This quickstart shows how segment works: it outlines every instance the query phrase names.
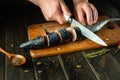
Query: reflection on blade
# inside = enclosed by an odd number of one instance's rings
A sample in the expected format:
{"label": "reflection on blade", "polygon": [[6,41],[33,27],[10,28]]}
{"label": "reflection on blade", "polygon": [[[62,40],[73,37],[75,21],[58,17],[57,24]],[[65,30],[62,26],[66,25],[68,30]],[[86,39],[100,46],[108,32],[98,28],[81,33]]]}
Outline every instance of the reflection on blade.
{"label": "reflection on blade", "polygon": [[71,19],[70,24],[71,22],[71,26],[80,28],[80,29],[82,33],[82,35],[95,42],[101,45],[106,46],[108,45],[99,37],[88,29],[76,21],[77,20]]}

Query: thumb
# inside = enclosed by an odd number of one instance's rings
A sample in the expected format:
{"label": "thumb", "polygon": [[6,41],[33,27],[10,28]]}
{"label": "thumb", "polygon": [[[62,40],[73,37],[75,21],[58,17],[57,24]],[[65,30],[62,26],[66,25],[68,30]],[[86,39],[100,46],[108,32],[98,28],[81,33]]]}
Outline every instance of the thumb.
{"label": "thumb", "polygon": [[64,1],[65,0],[59,0],[60,5],[63,13],[63,15],[71,16],[72,15],[69,9],[66,5]]}

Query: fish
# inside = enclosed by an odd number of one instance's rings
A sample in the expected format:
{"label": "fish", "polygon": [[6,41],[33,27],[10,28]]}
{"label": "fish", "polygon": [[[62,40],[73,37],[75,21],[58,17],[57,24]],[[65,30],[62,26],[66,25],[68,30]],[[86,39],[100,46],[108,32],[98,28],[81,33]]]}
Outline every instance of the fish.
{"label": "fish", "polygon": [[34,38],[28,41],[21,44],[20,45],[19,47],[22,49],[38,49],[45,48],[56,45],[66,43],[64,42],[72,41],[76,41],[80,39],[82,37],[80,29],[76,27],[77,28],[73,28],[72,27],[68,28],[65,28],[53,31],[54,32],[48,32],[45,28],[46,35],[42,36],[41,35]]}

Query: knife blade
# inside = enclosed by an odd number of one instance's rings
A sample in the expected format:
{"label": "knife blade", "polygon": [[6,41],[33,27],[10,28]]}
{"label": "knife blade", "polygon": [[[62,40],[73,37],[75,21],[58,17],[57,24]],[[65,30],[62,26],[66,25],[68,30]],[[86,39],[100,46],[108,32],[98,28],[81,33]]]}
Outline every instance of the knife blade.
{"label": "knife blade", "polygon": [[96,43],[102,45],[103,46],[107,46],[107,44],[99,37],[94,33],[81,24],[74,19],[68,16],[64,15],[65,20],[69,22],[71,25],[71,27],[78,27],[81,31],[82,35]]}

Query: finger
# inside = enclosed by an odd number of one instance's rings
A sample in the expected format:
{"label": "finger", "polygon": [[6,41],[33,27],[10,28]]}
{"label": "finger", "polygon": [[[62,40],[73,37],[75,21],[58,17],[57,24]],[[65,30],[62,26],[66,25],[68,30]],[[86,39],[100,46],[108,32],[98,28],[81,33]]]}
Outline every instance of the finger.
{"label": "finger", "polygon": [[59,24],[63,24],[67,22],[64,18],[63,15],[61,15],[57,16],[57,19],[56,19]]}
{"label": "finger", "polygon": [[87,23],[90,25],[94,24],[93,23],[93,14],[91,9],[89,5],[87,5],[83,7],[83,9],[86,15],[87,19]]}
{"label": "finger", "polygon": [[61,7],[58,7],[56,12],[53,14],[48,16],[48,20],[51,21],[56,21],[60,24],[62,24],[66,22],[67,22],[64,18],[63,13],[61,9]]}
{"label": "finger", "polygon": [[60,0],[60,2],[59,2],[64,15],[71,16],[70,10],[69,9],[66,5],[64,1],[65,0]]}
{"label": "finger", "polygon": [[98,18],[98,14],[97,9],[93,6],[95,5],[90,4],[91,10],[92,8],[94,20],[93,23],[96,23]]}
{"label": "finger", "polygon": [[76,19],[81,23],[81,24],[86,25],[85,18],[84,17],[84,13],[82,9],[80,7],[79,11],[78,9],[76,9],[74,14]]}
{"label": "finger", "polygon": [[49,21],[58,21],[56,19],[56,15],[53,17],[50,15],[45,16],[44,14],[46,20]]}
{"label": "finger", "polygon": [[58,11],[59,14],[57,14],[56,19],[57,22],[61,24],[68,22],[64,19],[64,18],[63,14],[61,10]]}

